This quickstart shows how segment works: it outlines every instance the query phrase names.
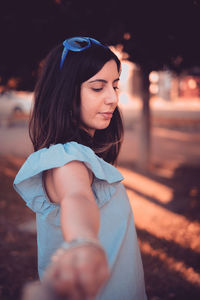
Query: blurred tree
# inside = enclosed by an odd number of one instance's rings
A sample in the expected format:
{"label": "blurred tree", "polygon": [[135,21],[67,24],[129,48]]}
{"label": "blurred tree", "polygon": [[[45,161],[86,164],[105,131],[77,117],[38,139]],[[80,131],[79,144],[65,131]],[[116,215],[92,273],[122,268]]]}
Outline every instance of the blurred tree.
{"label": "blurred tree", "polygon": [[83,1],[79,0],[0,0],[0,35],[1,39],[0,56],[0,84],[6,86],[10,78],[17,78],[19,83],[18,88],[32,90],[35,83],[39,63],[52,47],[67,37],[80,34],[94,36],[103,42],[114,45],[122,44],[125,51],[129,53],[129,59],[133,61],[140,66],[143,77],[143,102],[142,143],[141,150],[142,160],[147,166],[150,146],[150,121],[149,98],[149,72],[167,67],[177,72],[195,66],[200,66],[200,46],[198,42],[200,23],[200,0],[145,0],[125,0],[121,1],[111,0],[103,0],[99,1],[87,0]]}
{"label": "blurred tree", "polygon": [[[120,41],[124,46],[124,50],[130,54],[129,59],[133,61],[139,65],[143,76],[143,113],[141,123],[140,163],[143,167],[147,167],[149,161],[150,147],[150,128],[149,89],[149,73],[153,70],[159,70],[163,68],[172,69],[178,73],[185,69],[188,69],[195,66],[200,66],[200,44],[198,40],[200,24],[200,1],[186,0],[182,1],[178,0],[166,0],[162,1],[156,0],[146,1],[143,0],[139,1],[124,1],[117,18],[123,29],[121,33],[122,40]],[[113,29],[112,31],[119,37],[119,30]],[[129,33],[129,39],[126,38],[125,32]]]}

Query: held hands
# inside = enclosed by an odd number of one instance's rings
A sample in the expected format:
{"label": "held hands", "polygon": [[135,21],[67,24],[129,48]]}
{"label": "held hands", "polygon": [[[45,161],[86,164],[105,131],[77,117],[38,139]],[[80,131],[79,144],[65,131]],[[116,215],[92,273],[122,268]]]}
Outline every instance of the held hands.
{"label": "held hands", "polygon": [[65,299],[76,300],[90,300],[94,299],[97,294],[99,290],[109,277],[109,269],[106,256],[104,251],[100,244],[93,242],[83,242],[71,247],[67,247],[67,249],[59,248],[55,254],[52,258],[52,264],[48,268],[44,276],[44,281],[48,283],[56,290],[59,295],[66,297]]}

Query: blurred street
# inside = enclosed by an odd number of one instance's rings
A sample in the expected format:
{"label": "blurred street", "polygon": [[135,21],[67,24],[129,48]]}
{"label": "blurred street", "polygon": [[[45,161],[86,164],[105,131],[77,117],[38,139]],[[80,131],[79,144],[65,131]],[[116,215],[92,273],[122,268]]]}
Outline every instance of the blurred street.
{"label": "blurred street", "polygon": [[[188,163],[194,165],[200,163],[200,130],[195,129],[187,131],[187,129],[170,128],[158,126],[153,126],[151,134],[152,134],[152,162],[163,163],[171,162],[178,163]],[[0,154],[9,154],[21,156],[28,156],[32,151],[32,146],[29,138],[27,124],[26,122],[25,122],[16,126],[8,127],[0,127]],[[138,124],[135,124],[132,129],[128,127],[125,131],[124,141],[119,158],[119,162],[131,162],[137,160],[139,150],[138,146],[139,136]]]}
{"label": "blurred street", "polygon": [[[200,164],[200,101],[187,103],[181,102],[177,103],[158,101],[154,101],[151,109],[152,119],[151,142],[151,163],[169,163],[177,165],[181,163],[191,164],[193,165]],[[140,118],[141,112],[140,101],[132,101],[125,105],[121,105],[121,109],[124,120],[125,130],[124,140],[119,158],[119,162],[128,163],[134,161],[136,164],[140,151],[139,147],[140,143]],[[23,157],[29,155],[32,151],[32,147],[28,133],[28,123],[27,119],[22,118],[20,119],[12,120],[9,126],[0,126],[0,154],[6,154],[17,155]]]}

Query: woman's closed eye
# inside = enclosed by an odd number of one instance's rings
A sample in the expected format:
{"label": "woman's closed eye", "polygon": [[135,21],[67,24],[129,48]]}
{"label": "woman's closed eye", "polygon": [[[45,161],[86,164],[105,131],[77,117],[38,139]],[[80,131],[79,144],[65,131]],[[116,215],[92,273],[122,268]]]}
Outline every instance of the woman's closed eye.
{"label": "woman's closed eye", "polygon": [[[93,91],[98,92],[102,91],[103,89],[103,87],[99,88],[92,88]],[[113,88],[114,90],[118,90],[120,88],[117,86],[113,86]]]}
{"label": "woman's closed eye", "polygon": [[103,88],[92,88],[93,91],[98,92],[103,90]]}

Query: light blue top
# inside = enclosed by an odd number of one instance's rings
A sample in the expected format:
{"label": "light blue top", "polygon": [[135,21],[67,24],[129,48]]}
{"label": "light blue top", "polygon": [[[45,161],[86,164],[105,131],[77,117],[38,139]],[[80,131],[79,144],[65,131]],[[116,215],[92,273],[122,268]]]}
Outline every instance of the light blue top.
{"label": "light blue top", "polygon": [[14,187],[25,201],[28,207],[36,213],[37,231],[38,257],[38,268],[40,279],[50,260],[51,256],[61,244],[63,240],[60,223],[60,206],[51,202],[48,198],[43,185],[42,176],[42,171],[62,166],[72,161],[81,161],[93,172],[94,178],[92,189],[98,206],[100,210],[100,224],[99,239],[106,252],[111,271],[111,277],[99,293],[95,300],[147,300],[146,296],[144,282],[143,268],[140,254],[132,211],[126,191],[122,183],[123,177],[119,171],[113,166],[97,156],[89,147],[73,142],[69,142],[65,144],[57,144],[40,150],[31,154],[20,169],[14,181]]}

